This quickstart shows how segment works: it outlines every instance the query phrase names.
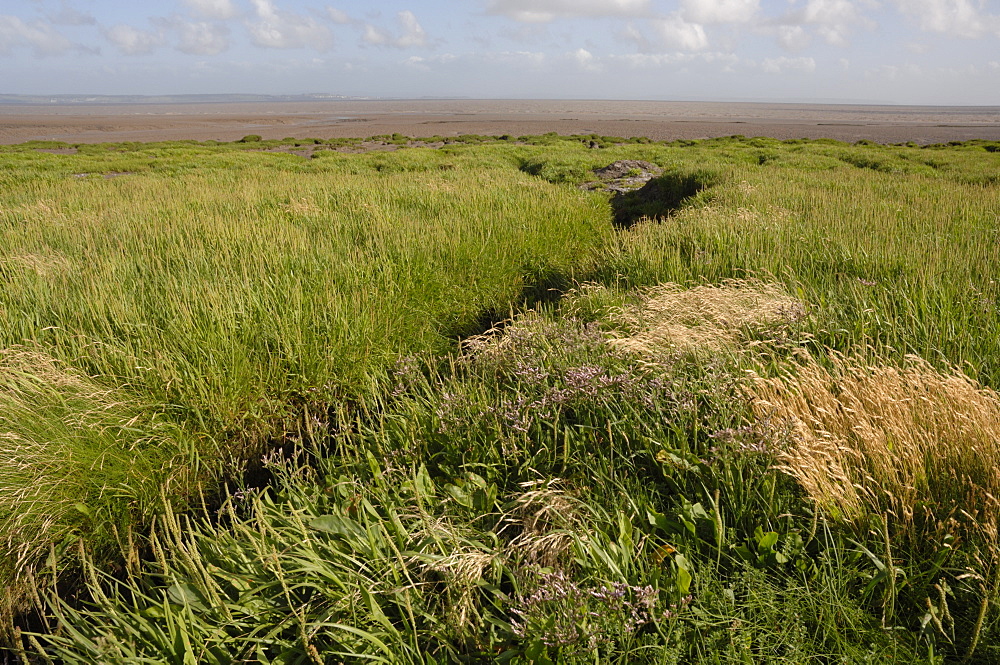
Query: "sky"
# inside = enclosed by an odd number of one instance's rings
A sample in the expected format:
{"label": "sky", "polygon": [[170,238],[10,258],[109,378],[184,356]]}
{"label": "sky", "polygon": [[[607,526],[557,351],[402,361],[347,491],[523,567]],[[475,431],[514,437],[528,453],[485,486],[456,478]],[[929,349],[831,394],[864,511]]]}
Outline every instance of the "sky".
{"label": "sky", "polygon": [[365,2],[338,0],[0,0],[0,94],[148,95],[218,93],[296,94],[321,93],[373,97],[460,97],[483,98],[801,101],[957,105],[1000,105],[1000,0],[397,0]]}

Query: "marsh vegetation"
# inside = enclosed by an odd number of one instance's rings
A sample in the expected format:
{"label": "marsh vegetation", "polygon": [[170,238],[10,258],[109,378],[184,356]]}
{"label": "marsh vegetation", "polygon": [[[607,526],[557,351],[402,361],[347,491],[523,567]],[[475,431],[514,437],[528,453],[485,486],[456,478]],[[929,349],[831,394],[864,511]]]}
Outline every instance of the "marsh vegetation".
{"label": "marsh vegetation", "polygon": [[[831,662],[992,662],[1000,658],[1000,504],[1000,159],[995,142],[916,147],[732,138],[670,143],[547,135],[539,137],[459,137],[437,147],[407,147],[408,137],[381,137],[399,150],[349,154],[322,140],[90,145],[25,144],[0,151],[0,580],[5,643],[24,659],[70,663]],[[663,170],[639,195],[588,191],[595,170],[618,160],[643,160]],[[268,149],[312,146],[309,158]]]}

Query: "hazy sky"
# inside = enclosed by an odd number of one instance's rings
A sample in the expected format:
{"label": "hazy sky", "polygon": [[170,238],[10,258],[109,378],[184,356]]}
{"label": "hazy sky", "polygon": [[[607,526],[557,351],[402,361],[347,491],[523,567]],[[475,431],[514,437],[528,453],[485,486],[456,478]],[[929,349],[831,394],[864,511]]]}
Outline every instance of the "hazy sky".
{"label": "hazy sky", "polygon": [[462,96],[491,98],[864,100],[919,104],[1000,104],[1000,0],[394,0],[368,3],[339,0],[0,0],[0,93],[33,94],[329,93],[362,96]]}

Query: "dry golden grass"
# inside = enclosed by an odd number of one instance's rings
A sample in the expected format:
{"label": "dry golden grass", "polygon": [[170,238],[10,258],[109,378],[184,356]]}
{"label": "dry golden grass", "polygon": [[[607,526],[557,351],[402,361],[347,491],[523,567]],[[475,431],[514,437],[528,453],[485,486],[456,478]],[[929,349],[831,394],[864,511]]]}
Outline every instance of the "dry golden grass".
{"label": "dry golden grass", "polygon": [[521,484],[526,491],[515,498],[513,508],[504,520],[519,533],[510,544],[511,550],[521,553],[527,562],[543,567],[555,567],[566,557],[573,543],[573,531],[579,532],[585,528],[580,513],[580,501],[564,488],[561,479],[552,480]]}
{"label": "dry golden grass", "polygon": [[32,204],[24,204],[13,208],[13,212],[30,219],[50,219],[54,217],[63,217],[64,215],[57,204],[50,200],[39,200]]}
{"label": "dry golden grass", "polygon": [[0,268],[7,266],[16,270],[33,272],[40,277],[47,277],[69,272],[72,268],[71,262],[64,256],[55,251],[46,253],[28,253],[4,258],[0,258]]}
{"label": "dry golden grass", "polygon": [[480,585],[487,580],[489,572],[498,560],[497,552],[487,552],[471,547],[459,547],[445,556],[432,560],[422,559],[420,567],[424,580],[428,579],[426,573],[433,572],[437,578],[446,580],[444,597],[448,620],[459,630],[471,630],[480,619],[478,615],[476,598]]}
{"label": "dry golden grass", "polygon": [[32,393],[40,387],[49,387],[59,389],[70,388],[80,390],[93,389],[92,394],[96,397],[102,396],[108,392],[96,387],[88,377],[70,368],[64,363],[45,353],[24,347],[16,347],[7,349],[0,349],[0,392],[5,398],[21,400],[25,399],[27,393]]}
{"label": "dry golden grass", "polygon": [[980,386],[956,369],[943,374],[921,359],[910,357],[904,366],[870,366],[839,355],[831,355],[826,367],[810,357],[792,371],[779,378],[755,377],[752,385],[756,415],[784,420],[790,424],[793,444],[781,454],[781,469],[795,478],[821,507],[844,519],[855,519],[867,514],[890,515],[898,532],[918,538],[970,530],[995,543],[1000,500],[1000,394]]}
{"label": "dry golden grass", "polygon": [[295,215],[301,215],[305,216],[319,214],[321,210],[314,200],[308,197],[301,197],[297,198],[293,198],[286,204],[282,206],[285,211]]}
{"label": "dry golden grass", "polygon": [[642,352],[669,350],[684,352],[734,350],[742,340],[769,333],[778,333],[789,324],[802,319],[806,313],[805,305],[787,293],[781,285],[752,280],[733,280],[717,285],[706,285],[690,288],[671,283],[663,284],[644,290],[639,304],[618,311],[613,321],[627,332],[613,340],[613,344],[621,348]]}

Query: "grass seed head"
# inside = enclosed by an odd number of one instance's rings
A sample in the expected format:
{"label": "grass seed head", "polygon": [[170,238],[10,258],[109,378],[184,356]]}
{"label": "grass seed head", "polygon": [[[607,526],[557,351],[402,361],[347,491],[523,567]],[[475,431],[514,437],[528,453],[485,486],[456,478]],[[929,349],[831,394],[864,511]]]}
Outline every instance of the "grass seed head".
{"label": "grass seed head", "polygon": [[941,373],[923,360],[911,356],[903,366],[871,365],[833,353],[823,365],[811,357],[795,370],[779,378],[755,377],[752,386],[757,416],[783,419],[790,423],[793,443],[780,456],[780,469],[795,478],[820,505],[845,519],[888,513],[915,539],[944,534],[957,524],[990,541],[1000,514],[1000,394],[980,386],[956,370]]}

